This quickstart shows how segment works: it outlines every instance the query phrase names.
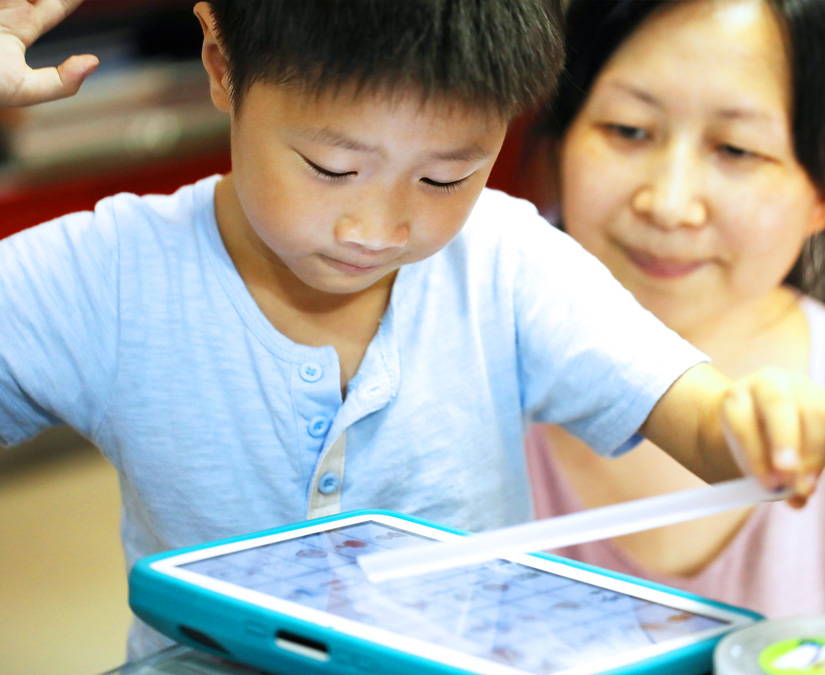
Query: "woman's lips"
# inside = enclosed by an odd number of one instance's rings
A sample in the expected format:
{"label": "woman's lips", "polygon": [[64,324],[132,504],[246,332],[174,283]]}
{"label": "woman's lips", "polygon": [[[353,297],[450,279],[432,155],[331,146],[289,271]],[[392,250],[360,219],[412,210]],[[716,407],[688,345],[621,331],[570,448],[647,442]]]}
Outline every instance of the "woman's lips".
{"label": "woman's lips", "polygon": [[646,274],[653,277],[670,279],[684,277],[705,265],[705,261],[690,261],[668,258],[657,257],[638,250],[626,248],[625,253],[634,264]]}

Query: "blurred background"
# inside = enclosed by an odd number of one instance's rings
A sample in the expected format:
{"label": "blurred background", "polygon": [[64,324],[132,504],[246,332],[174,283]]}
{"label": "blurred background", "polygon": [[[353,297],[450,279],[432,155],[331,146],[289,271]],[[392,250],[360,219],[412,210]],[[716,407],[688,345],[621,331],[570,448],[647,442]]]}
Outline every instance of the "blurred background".
{"label": "blurred background", "polygon": [[[23,109],[0,110],[0,238],[71,211],[91,208],[99,198],[121,191],[167,193],[186,183],[229,168],[227,119],[212,107],[200,59],[200,29],[191,11],[195,0],[88,0],[69,18],[28,50],[32,67],[55,65],[73,53],[95,53],[102,64],[74,98]],[[127,603],[125,568],[119,542],[119,504],[117,476],[94,447],[69,429],[55,429],[25,444],[0,453],[0,671],[5,675],[94,675],[119,665],[125,657],[125,637],[131,617]],[[521,196],[531,193],[521,158],[521,139],[527,120],[518,120],[490,179],[491,185]]]}

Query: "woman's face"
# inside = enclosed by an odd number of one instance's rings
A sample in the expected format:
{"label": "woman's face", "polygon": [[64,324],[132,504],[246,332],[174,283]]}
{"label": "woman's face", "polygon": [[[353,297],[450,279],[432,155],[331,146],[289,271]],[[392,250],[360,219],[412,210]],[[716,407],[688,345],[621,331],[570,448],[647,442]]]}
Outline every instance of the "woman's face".
{"label": "woman's face", "polygon": [[779,284],[795,261],[805,238],[822,226],[825,209],[809,179],[795,158],[791,133],[789,73],[780,25],[764,0],[690,0],[652,15],[614,54],[598,76],[588,98],[563,140],[561,151],[561,188],[562,218],[568,232],[602,260],[636,297],[675,329],[688,332],[702,322],[720,320],[732,306],[763,300]]}

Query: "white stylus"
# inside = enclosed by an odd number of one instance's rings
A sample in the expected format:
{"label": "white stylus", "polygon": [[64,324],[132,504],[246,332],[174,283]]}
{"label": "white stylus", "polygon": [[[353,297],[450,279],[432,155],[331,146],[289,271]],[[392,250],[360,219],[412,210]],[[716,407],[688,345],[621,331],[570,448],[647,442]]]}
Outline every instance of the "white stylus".
{"label": "white stylus", "polygon": [[763,487],[754,478],[746,477],[699,488],[592,509],[457,538],[446,542],[433,542],[394,550],[362,555],[356,559],[369,580],[379,582],[396,577],[409,576],[510,556],[609,538],[702,517],[723,511],[752,505],[759,502],[781,500],[791,495],[789,490],[772,492]]}

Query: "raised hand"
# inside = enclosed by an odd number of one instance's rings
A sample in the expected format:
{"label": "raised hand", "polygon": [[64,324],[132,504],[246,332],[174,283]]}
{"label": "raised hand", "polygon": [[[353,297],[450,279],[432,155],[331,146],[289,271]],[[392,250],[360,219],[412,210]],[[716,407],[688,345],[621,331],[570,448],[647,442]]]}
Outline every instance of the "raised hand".
{"label": "raised hand", "polygon": [[72,56],[56,67],[31,69],[26,62],[26,49],[47,31],[62,20],[80,4],[83,0],[0,0],[0,106],[23,106],[67,97],[76,93],[83,81],[98,65],[98,58],[89,54]]}

